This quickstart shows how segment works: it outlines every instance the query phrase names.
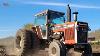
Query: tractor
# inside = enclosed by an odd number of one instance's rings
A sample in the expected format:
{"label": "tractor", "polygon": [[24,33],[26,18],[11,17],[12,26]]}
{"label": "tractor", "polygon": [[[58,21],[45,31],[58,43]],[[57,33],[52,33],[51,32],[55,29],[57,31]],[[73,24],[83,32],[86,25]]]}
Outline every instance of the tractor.
{"label": "tractor", "polygon": [[17,34],[16,35],[16,46],[19,51],[18,52],[19,56],[29,56],[25,54],[29,52],[28,50],[30,49],[31,50],[35,48],[36,50],[37,46],[40,50],[41,49],[45,50],[46,47],[48,50],[48,55],[51,56],[73,56],[77,53],[81,56],[92,56],[92,50],[91,46],[88,42],[87,37],[88,39],[88,31],[90,31],[90,29],[87,22],[85,22],[77,21],[77,16],[78,12],[73,12],[74,17],[74,21],[71,20],[71,9],[69,5],[68,4],[67,11],[67,20],[65,17],[65,13],[52,10],[49,10],[49,9],[35,15],[34,25],[33,26],[30,30],[24,29],[22,29],[18,30]]}

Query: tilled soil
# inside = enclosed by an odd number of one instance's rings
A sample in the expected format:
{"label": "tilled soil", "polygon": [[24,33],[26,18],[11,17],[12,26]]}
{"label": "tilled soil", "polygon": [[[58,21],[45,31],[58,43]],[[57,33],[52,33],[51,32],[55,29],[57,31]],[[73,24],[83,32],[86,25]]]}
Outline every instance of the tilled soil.
{"label": "tilled soil", "polygon": [[[32,52],[31,50],[30,54],[28,54],[28,56],[48,56],[48,51],[47,50],[36,50],[36,52]],[[3,52],[1,49],[2,53],[0,53],[1,55],[0,56],[17,56],[16,54],[14,55],[14,54],[8,54],[8,53],[6,53],[7,51],[5,51]],[[93,53],[93,56],[100,56],[100,53],[97,53],[97,52]],[[12,51],[16,53],[15,51]],[[1,48],[2,49],[2,48]],[[5,55],[4,55],[5,54]],[[76,56],[76,55],[75,55]]]}
{"label": "tilled soil", "polygon": [[43,50],[38,51],[37,53],[31,54],[34,56],[48,56],[48,52]]}
{"label": "tilled soil", "polygon": [[[8,46],[4,45],[6,46],[1,46],[0,49],[0,56],[18,56],[16,55],[17,51],[14,45],[15,44],[11,45],[6,45]],[[31,51],[29,55],[27,56],[48,56],[48,51],[46,50],[35,50],[35,52]],[[93,52],[93,56],[100,56],[100,53],[98,52]],[[99,48],[100,48],[100,47],[99,46]],[[98,48],[97,47],[97,49],[98,49]],[[4,51],[3,52],[3,50],[4,50]]]}

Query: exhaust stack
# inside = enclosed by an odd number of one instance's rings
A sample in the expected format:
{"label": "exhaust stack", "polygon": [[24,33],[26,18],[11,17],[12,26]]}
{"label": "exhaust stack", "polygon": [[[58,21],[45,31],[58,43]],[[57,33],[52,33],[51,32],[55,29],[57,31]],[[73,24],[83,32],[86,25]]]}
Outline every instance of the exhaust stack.
{"label": "exhaust stack", "polygon": [[71,9],[68,3],[67,12],[67,22],[71,22]]}
{"label": "exhaust stack", "polygon": [[74,20],[76,23],[77,19],[77,16],[78,12],[73,12],[74,16]]}

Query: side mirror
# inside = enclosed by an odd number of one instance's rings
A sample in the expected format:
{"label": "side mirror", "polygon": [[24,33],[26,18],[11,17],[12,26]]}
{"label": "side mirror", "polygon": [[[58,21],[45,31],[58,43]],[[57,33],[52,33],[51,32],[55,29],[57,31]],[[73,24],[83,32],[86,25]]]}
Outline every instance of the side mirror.
{"label": "side mirror", "polygon": [[92,31],[91,30],[88,26],[88,31]]}

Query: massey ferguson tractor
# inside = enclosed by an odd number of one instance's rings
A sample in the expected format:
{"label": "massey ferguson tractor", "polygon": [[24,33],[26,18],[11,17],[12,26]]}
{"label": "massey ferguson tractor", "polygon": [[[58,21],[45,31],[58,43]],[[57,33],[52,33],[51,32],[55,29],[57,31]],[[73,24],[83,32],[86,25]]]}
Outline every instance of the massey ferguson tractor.
{"label": "massey ferguson tractor", "polygon": [[18,55],[21,56],[27,56],[30,54],[26,55],[28,52],[29,54],[29,50],[35,49],[37,48],[44,50],[47,48],[48,50],[48,55],[51,56],[76,56],[74,55],[78,53],[81,56],[92,56],[92,50],[91,46],[88,42],[87,37],[88,39],[88,32],[90,29],[87,22],[83,22],[77,21],[77,16],[78,12],[73,12],[74,16],[74,21],[71,20],[71,9],[68,4],[67,13],[67,19],[65,18],[65,14],[62,12],[55,11],[51,10],[47,10],[37,14],[35,16],[34,24],[32,28],[30,29],[32,30],[22,29],[18,30],[16,37],[16,46],[19,51],[18,50]]}

